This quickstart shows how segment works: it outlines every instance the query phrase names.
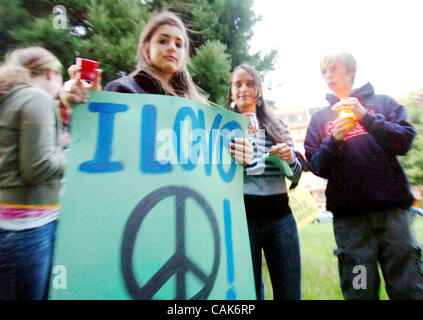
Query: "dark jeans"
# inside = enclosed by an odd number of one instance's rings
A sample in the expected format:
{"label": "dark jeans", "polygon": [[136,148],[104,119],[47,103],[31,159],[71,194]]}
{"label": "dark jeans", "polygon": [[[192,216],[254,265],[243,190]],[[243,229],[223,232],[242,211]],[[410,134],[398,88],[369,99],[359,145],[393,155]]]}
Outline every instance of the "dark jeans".
{"label": "dark jeans", "polygon": [[264,300],[264,288],[262,280],[262,249],[265,255],[273,288],[274,300],[301,300],[301,264],[299,240],[296,223],[291,213],[278,218],[274,218],[248,219],[248,225],[252,257],[257,299]]}
{"label": "dark jeans", "polygon": [[53,221],[43,226],[31,229],[16,231],[0,229],[0,300],[34,300],[47,299],[52,263],[55,236],[56,232],[57,221]]}
{"label": "dark jeans", "polygon": [[421,247],[411,226],[412,218],[407,209],[390,209],[353,217],[335,218],[334,223],[334,229],[335,239],[338,247],[334,252],[338,258],[341,287],[345,299],[352,300],[360,300],[379,299],[379,289],[380,281],[378,267],[379,262],[385,280],[387,293],[390,299],[423,299],[423,272],[421,254]]}

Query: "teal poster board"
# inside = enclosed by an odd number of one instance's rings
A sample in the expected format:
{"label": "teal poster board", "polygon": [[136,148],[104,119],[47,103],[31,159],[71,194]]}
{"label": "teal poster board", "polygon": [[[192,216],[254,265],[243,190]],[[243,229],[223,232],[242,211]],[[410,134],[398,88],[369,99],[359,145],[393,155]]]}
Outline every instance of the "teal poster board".
{"label": "teal poster board", "polygon": [[154,95],[127,94],[106,92],[91,92],[88,103],[74,106],[71,131],[72,139],[61,197],[61,214],[58,226],[50,295],[52,299],[256,299],[246,218],[243,197],[243,167],[232,160],[228,144],[231,138],[242,136],[248,124],[247,117],[215,107],[204,105],[183,98]]}

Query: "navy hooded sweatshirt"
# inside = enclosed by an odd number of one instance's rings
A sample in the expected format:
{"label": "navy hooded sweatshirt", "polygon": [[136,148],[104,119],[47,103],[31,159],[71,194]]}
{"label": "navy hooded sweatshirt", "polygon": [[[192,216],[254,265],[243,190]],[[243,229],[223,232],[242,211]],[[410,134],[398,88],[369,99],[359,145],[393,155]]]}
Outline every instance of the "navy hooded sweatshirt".
{"label": "navy hooded sweatshirt", "polygon": [[313,173],[328,180],[326,192],[327,204],[327,209],[333,212],[335,217],[365,214],[371,211],[393,208],[405,208],[411,206],[413,199],[408,180],[396,157],[398,155],[405,155],[410,148],[413,139],[416,133],[411,124],[406,121],[406,110],[387,95],[375,95],[372,84],[368,83],[352,92],[351,97],[356,97],[367,111],[365,116],[358,124],[358,129],[349,133],[343,141],[336,141],[332,136],[334,120],[338,117],[338,113],[331,110],[331,106],[340,100],[330,93],[326,97],[331,105],[315,113],[312,117],[307,133],[304,145],[307,159],[310,164]]}

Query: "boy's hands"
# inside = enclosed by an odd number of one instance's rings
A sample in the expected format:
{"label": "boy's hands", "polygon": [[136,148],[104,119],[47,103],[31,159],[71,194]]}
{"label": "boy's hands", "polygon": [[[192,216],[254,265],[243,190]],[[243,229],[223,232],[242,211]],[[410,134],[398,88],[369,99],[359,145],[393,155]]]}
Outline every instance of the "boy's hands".
{"label": "boy's hands", "polygon": [[332,136],[335,140],[339,141],[343,141],[347,134],[353,131],[358,128],[357,127],[356,122],[351,118],[346,118],[342,119],[336,119],[334,122],[334,130],[332,134]]}
{"label": "boy's hands", "polygon": [[348,109],[352,112],[353,112],[357,121],[360,121],[365,115],[367,111],[366,110],[362,105],[358,99],[353,97],[346,97],[334,105],[332,106],[332,110],[337,111],[341,109]]}
{"label": "boy's hands", "polygon": [[352,131],[358,128],[356,122],[357,122],[363,119],[367,112],[358,99],[353,97],[346,97],[331,107],[333,111],[339,111],[343,109],[349,110],[354,113],[354,118],[339,118],[334,121],[334,130],[332,135],[335,140],[339,141],[343,141],[346,136]]}

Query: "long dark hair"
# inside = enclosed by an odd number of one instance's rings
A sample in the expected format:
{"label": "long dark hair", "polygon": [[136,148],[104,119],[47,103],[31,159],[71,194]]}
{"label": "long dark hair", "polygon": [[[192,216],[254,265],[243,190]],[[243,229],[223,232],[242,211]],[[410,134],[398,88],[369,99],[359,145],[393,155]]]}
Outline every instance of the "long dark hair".
{"label": "long dark hair", "polygon": [[242,63],[233,70],[230,77],[229,90],[227,98],[228,102],[228,109],[235,112],[239,113],[238,107],[234,103],[232,99],[232,95],[231,88],[233,80],[234,75],[238,70],[243,69],[253,76],[257,100],[256,105],[256,116],[259,121],[260,125],[266,132],[275,143],[288,142],[285,131],[279,121],[275,117],[271,109],[268,105],[263,97],[263,95],[259,96],[259,94],[262,89],[262,85],[263,81],[256,69],[247,63]]}

